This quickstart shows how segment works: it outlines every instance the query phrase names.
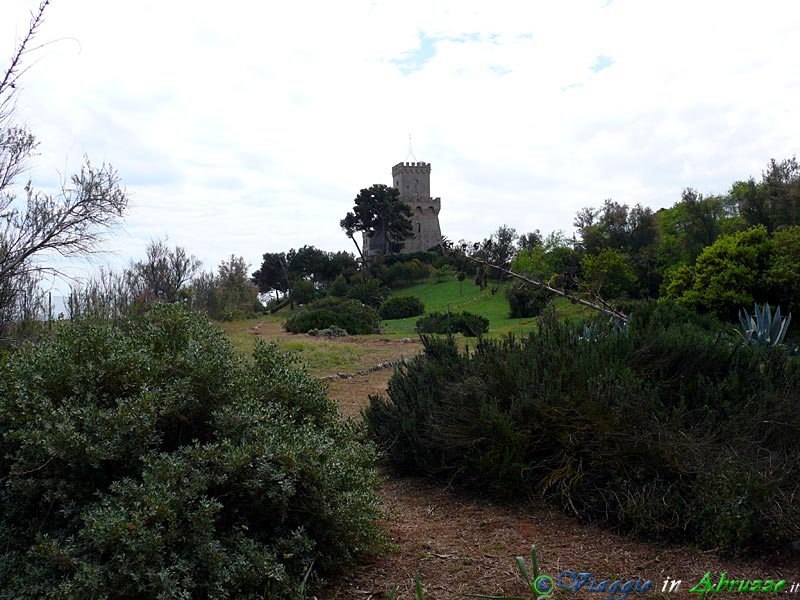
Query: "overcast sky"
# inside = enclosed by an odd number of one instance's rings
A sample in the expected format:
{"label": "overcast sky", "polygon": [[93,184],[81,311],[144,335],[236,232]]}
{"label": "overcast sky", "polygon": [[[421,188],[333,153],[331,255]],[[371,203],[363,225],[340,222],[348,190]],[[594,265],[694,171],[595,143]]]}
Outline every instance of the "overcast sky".
{"label": "overcast sky", "polygon": [[[441,232],[453,240],[485,238],[504,222],[520,231],[571,229],[575,211],[584,206],[600,206],[605,198],[657,208],[672,205],[687,186],[704,193],[725,193],[735,179],[759,178],[769,159],[795,156],[800,142],[800,1],[713,0],[309,0],[305,1],[53,0],[35,42],[54,42],[28,58],[36,61],[21,83],[17,117],[34,131],[42,144],[30,174],[38,188],[55,189],[60,177],[79,168],[85,153],[96,163],[107,161],[116,166],[133,202],[123,230],[107,244],[117,264],[141,257],[148,239],[165,235],[202,259],[209,269],[230,254],[242,255],[257,269],[262,253],[310,244],[326,250],[355,250],[338,225],[360,189],[376,183],[391,184],[391,166],[407,159],[432,163],[431,194],[442,197]],[[30,0],[1,0],[0,43],[3,70],[37,3]]]}

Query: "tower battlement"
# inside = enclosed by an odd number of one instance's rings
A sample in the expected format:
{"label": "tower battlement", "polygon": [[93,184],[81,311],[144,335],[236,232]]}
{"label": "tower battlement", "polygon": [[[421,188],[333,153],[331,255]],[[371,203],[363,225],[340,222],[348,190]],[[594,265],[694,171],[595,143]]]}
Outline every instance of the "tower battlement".
{"label": "tower battlement", "polygon": [[392,168],[392,176],[395,177],[402,173],[413,174],[411,173],[426,174],[430,175],[431,167],[430,163],[420,162],[400,162]]}

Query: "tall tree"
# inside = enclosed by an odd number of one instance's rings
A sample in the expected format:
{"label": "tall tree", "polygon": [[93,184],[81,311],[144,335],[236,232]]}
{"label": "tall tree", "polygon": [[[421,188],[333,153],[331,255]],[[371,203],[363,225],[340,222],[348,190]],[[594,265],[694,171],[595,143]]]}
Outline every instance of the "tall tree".
{"label": "tall tree", "polygon": [[188,255],[185,248],[176,245],[173,250],[168,247],[165,240],[153,240],[146,246],[146,258],[131,265],[131,273],[139,281],[142,288],[156,299],[168,302],[174,302],[178,300],[179,292],[199,271],[202,265],[201,261],[192,255]]}
{"label": "tall tree", "polygon": [[523,234],[519,238],[517,243],[518,251],[531,250],[544,244],[544,239],[539,229],[536,229],[535,231]]}
{"label": "tall tree", "polygon": [[365,257],[355,238],[355,231],[364,232],[372,241],[371,246],[376,247],[385,255],[398,252],[402,249],[405,240],[414,234],[411,221],[412,209],[400,199],[400,193],[396,188],[380,184],[376,184],[368,188],[362,189],[356,197],[353,210],[340,221],[340,225],[355,244],[363,261]]}
{"label": "tall tree", "polygon": [[731,189],[731,196],[738,207],[740,214],[749,225],[765,225],[770,233],[780,228],[800,224],[800,165],[793,157],[779,162],[772,159],[766,170],[762,174],[762,181],[758,184],[751,178],[745,182],[736,182]]}
{"label": "tall tree", "polygon": [[269,293],[273,291],[286,295],[291,287],[285,253],[264,253],[263,260],[260,268],[252,274],[252,282],[258,286],[260,292],[265,293]]}
{"label": "tall tree", "polygon": [[[483,241],[482,246],[482,252],[488,262],[494,265],[498,265],[507,268],[516,254],[516,249],[515,245],[518,239],[518,235],[515,229],[504,224],[499,227],[489,238]],[[499,278],[501,275],[501,271],[493,270],[491,274]]]}
{"label": "tall tree", "polygon": [[290,278],[293,281],[309,278],[315,283],[319,282],[321,273],[325,268],[328,258],[327,254],[323,251],[313,246],[306,245],[296,250],[291,248],[286,256],[288,270]]}

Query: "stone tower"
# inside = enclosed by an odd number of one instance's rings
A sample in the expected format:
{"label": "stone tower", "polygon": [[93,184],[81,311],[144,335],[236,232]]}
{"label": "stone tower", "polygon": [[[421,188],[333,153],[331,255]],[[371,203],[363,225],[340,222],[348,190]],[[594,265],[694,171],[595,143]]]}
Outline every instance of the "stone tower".
{"label": "stone tower", "polygon": [[438,215],[441,207],[441,201],[438,197],[432,198],[430,194],[430,179],[431,167],[430,163],[420,162],[400,162],[392,168],[393,186],[400,191],[400,197],[412,210],[413,237],[406,240],[401,253],[408,253],[424,251],[438,245],[442,238]]}

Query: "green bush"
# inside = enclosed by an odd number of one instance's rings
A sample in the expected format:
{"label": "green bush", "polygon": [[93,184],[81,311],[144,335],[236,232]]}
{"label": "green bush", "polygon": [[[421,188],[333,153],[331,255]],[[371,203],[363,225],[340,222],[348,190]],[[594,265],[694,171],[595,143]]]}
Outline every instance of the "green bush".
{"label": "green bush", "polygon": [[407,285],[420,282],[426,279],[431,274],[431,266],[418,260],[410,260],[412,261],[396,262],[387,268],[384,277],[387,284],[397,287],[403,285]]}
{"label": "green bush", "polygon": [[350,315],[338,313],[329,310],[322,309],[304,311],[289,319],[285,325],[286,330],[292,333],[306,333],[312,330],[318,330],[336,327],[344,330],[351,334],[372,333],[371,329],[368,330],[354,318]]}
{"label": "green bush", "polygon": [[323,386],[298,369],[273,346],[258,345],[250,363],[239,359],[222,333],[202,317],[175,306],[154,305],[143,315],[114,326],[78,322],[60,327],[51,340],[14,352],[0,363],[0,535],[0,598],[296,598],[303,578],[313,564],[311,580],[335,570],[374,542],[376,509],[374,453],[354,423],[341,421]]}
{"label": "green bush", "polygon": [[512,285],[507,286],[505,290],[506,296],[509,302],[510,312],[509,316],[512,318],[528,318],[538,316],[553,297],[551,293],[528,284],[517,283]]}
{"label": "green bush", "polygon": [[412,253],[394,254],[384,257],[383,260],[388,268],[396,264],[403,263],[417,262],[430,265],[436,268],[438,268],[447,263],[447,258],[440,253],[435,251],[430,250],[428,251],[421,251]]}
{"label": "green bush", "polygon": [[339,274],[333,282],[328,290],[328,294],[333,297],[343,297],[347,296],[349,285],[346,280],[343,274]]}
{"label": "green bush", "polygon": [[424,313],[425,307],[422,301],[418,298],[414,296],[393,296],[384,301],[380,307],[379,312],[382,319],[401,319],[420,315]]}
{"label": "green bush", "polygon": [[313,301],[318,295],[318,291],[314,283],[309,280],[302,279],[294,283],[290,292],[291,301],[297,304],[305,304]]}
{"label": "green bush", "polygon": [[537,331],[523,339],[481,340],[470,353],[460,353],[452,338],[425,338],[425,353],[398,370],[389,382],[389,399],[372,396],[365,417],[370,431],[391,461],[401,470],[445,478],[502,498],[543,497],[571,513],[649,537],[682,541],[732,552],[781,547],[800,538],[800,506],[795,500],[800,490],[800,359],[781,347],[755,352],[706,319],[684,318],[688,310],[650,303],[638,307],[628,328],[620,329],[602,321],[593,326],[596,335],[586,338],[581,324],[561,323],[544,317]]}
{"label": "green bush", "polygon": [[347,296],[352,299],[356,300],[363,304],[377,309],[390,294],[389,288],[385,287],[380,279],[376,278],[362,280],[354,279],[347,291]]}
{"label": "green bush", "polygon": [[351,335],[372,333],[378,325],[380,319],[377,312],[373,308],[362,305],[358,300],[332,297],[327,297],[308,304],[304,309],[286,321],[285,326],[286,330],[293,333],[305,333],[312,329],[324,329],[334,326],[345,330]]}
{"label": "green bush", "polygon": [[459,332],[468,337],[478,337],[484,334],[488,331],[489,323],[488,318],[465,311],[460,313],[451,313],[437,312],[431,313],[416,322],[416,331],[423,334],[451,334]]}

